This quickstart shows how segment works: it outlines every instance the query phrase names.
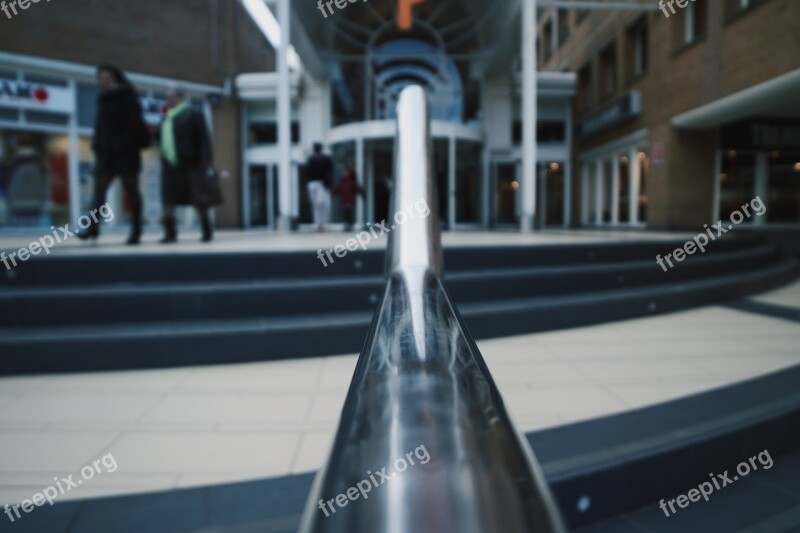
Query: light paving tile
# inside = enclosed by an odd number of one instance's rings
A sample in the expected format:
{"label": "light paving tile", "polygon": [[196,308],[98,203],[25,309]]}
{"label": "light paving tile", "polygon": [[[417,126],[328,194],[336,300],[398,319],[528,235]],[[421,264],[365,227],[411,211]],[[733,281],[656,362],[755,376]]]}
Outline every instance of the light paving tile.
{"label": "light paving tile", "polygon": [[346,390],[336,393],[320,393],[314,397],[312,407],[307,420],[310,421],[329,421],[334,420],[338,423],[343,407],[346,394]]}
{"label": "light paving tile", "polygon": [[760,352],[779,353],[789,356],[795,355],[800,359],[800,326],[793,334],[782,336],[754,336],[746,340],[747,345],[753,347],[753,354],[759,354]]}
{"label": "light paving tile", "polygon": [[122,436],[110,449],[119,466],[119,471],[126,473],[159,473],[204,474],[239,473],[249,476],[275,476],[287,474],[300,439],[301,432],[268,433],[230,432],[223,434],[211,432],[160,433],[130,432]]}
{"label": "light paving tile", "polygon": [[282,422],[301,421],[305,418],[311,398],[310,394],[286,393],[265,394],[261,393],[229,393],[219,392],[201,393],[188,392],[170,394],[143,418],[143,422],[196,422],[214,422],[218,423],[234,421]]}
{"label": "light paving tile", "polygon": [[335,390],[347,390],[351,383],[355,369],[355,361],[352,365],[344,364],[333,366],[324,367],[321,379],[318,385],[318,389]]}
{"label": "light paving tile", "polygon": [[650,358],[643,360],[628,359],[624,360],[584,361],[574,361],[573,365],[592,377],[593,381],[602,382],[625,380],[658,379],[668,377],[692,376],[709,374],[704,367],[693,364],[690,359],[671,359]]}
{"label": "light paving tile", "polygon": [[627,359],[658,358],[665,357],[668,353],[661,345],[644,340],[619,339],[615,341],[598,340],[594,341],[559,342],[548,346],[560,358],[567,361],[609,359]]}
{"label": "light paving tile", "polygon": [[22,394],[10,402],[0,405],[0,422],[11,421],[39,421],[43,422],[58,421],[133,421],[143,414],[148,408],[156,403],[160,397],[160,393],[98,392],[43,392],[38,393]]}
{"label": "light paving tile", "polygon": [[521,413],[517,414],[511,413],[512,421],[519,432],[525,433],[565,424],[563,418],[559,415],[555,413]]}
{"label": "light paving tile", "polygon": [[731,380],[723,378],[708,378],[704,379],[672,381],[666,382],[640,384],[636,383],[608,385],[607,389],[633,407],[642,407],[688,396],[729,385]]}
{"label": "light paving tile", "polygon": [[503,394],[507,407],[518,416],[525,413],[550,414],[585,410],[590,407],[611,412],[627,408],[625,403],[600,386],[592,385],[577,386],[573,385],[559,385],[555,387],[534,387],[527,391],[512,391]]}
{"label": "light paving tile", "polygon": [[790,307],[796,308],[800,308],[800,281],[797,281],[792,284],[772,291],[755,296],[752,299],[759,302]]}
{"label": "light paving tile", "polygon": [[15,376],[11,377],[4,377],[0,378],[0,388],[4,393],[33,392],[40,390],[44,384],[44,378],[40,376]]}
{"label": "light paving tile", "polygon": [[313,471],[317,470],[323,467],[331,448],[335,435],[335,431],[305,431],[303,435],[291,472],[295,474]]}
{"label": "light paving tile", "polygon": [[755,376],[768,373],[800,364],[800,353],[792,356],[767,355],[754,352],[746,356],[734,355],[706,357],[700,357],[693,359],[694,363],[703,368],[707,369],[711,374],[720,375],[745,376]]}
{"label": "light paving tile", "polygon": [[160,369],[158,370],[145,370],[59,375],[55,376],[51,375],[42,378],[43,388],[48,393],[55,391],[73,391],[77,389],[84,391],[116,392],[120,391],[133,392],[166,391],[174,388],[192,371],[188,369]]}
{"label": "light paving tile", "polygon": [[239,473],[224,473],[220,474],[180,474],[174,487],[179,488],[190,488],[225,484],[238,483],[257,480],[264,477],[254,474],[250,475]]}
{"label": "light paving tile", "polygon": [[492,376],[499,384],[518,383],[550,383],[554,382],[565,383],[584,383],[589,381],[589,377],[577,367],[565,362],[542,362],[518,363],[512,364],[506,363],[486,362]]}
{"label": "light paving tile", "polygon": [[180,390],[243,390],[284,391],[314,390],[322,367],[321,358],[305,360],[255,364],[233,365],[221,367],[196,368],[180,383]]}
{"label": "light paving tile", "polygon": [[21,430],[7,431],[0,431],[0,472],[6,473],[15,472],[19,473],[56,472],[67,474],[81,468],[92,460],[96,459],[117,436],[118,432],[106,431],[39,431]]}

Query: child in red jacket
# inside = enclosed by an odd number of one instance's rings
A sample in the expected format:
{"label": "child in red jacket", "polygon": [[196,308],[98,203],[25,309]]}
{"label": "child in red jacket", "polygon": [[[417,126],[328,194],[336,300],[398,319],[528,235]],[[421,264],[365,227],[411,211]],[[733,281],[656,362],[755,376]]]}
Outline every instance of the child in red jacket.
{"label": "child in red jacket", "polygon": [[357,183],[355,170],[352,165],[348,165],[336,185],[332,191],[332,195],[339,196],[341,205],[343,207],[346,225],[345,231],[350,231],[354,223],[354,218],[356,197],[359,193],[365,199],[366,195],[362,187]]}

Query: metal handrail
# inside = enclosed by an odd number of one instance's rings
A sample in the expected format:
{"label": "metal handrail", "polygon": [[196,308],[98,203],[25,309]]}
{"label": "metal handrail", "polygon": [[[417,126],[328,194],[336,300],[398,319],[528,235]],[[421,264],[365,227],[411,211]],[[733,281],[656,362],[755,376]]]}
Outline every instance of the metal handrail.
{"label": "metal handrail", "polygon": [[[543,474],[528,445],[514,428],[495,384],[475,344],[442,286],[443,265],[426,96],[421,87],[405,88],[399,98],[395,178],[391,212],[409,215],[402,223],[396,219],[387,244],[387,286],[356,368],[327,465],[318,473],[309,496],[300,530],[305,533],[472,533],[559,532],[565,529]],[[408,206],[428,206],[429,216],[410,216]]]}

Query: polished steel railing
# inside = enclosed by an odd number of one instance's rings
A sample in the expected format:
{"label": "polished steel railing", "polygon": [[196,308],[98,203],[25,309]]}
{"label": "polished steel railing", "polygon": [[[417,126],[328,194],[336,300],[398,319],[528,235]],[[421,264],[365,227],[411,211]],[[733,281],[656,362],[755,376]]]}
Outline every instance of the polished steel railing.
{"label": "polished steel railing", "polygon": [[[401,94],[398,106],[395,177],[391,213],[406,213],[396,219],[387,244],[387,287],[357,365],[328,462],[315,479],[301,524],[303,533],[474,533],[556,532],[564,530],[556,505],[533,453],[513,426],[495,384],[477,348],[442,286],[443,265],[426,96],[420,87],[407,87]],[[421,215],[425,210],[407,207],[428,206],[429,216]]]}

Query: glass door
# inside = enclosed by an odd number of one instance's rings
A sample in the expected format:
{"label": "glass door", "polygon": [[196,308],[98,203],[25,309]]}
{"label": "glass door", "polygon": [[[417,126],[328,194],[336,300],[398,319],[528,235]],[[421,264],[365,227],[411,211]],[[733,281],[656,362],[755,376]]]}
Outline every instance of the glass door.
{"label": "glass door", "polygon": [[249,227],[262,227],[275,230],[276,224],[276,217],[278,213],[277,176],[277,165],[269,164],[249,164],[248,169],[249,199]]}

